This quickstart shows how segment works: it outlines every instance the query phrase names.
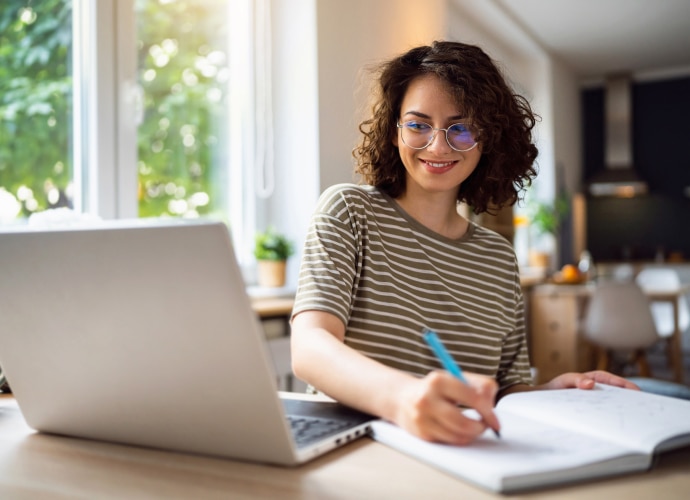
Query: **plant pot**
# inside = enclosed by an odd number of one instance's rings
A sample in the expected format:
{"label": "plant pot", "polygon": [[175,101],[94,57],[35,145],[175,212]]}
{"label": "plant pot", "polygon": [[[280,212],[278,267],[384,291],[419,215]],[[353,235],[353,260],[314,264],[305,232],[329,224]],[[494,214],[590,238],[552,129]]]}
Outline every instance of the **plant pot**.
{"label": "plant pot", "polygon": [[257,261],[258,267],[258,285],[264,287],[281,287],[285,285],[286,277],[286,261],[276,261],[260,260]]}
{"label": "plant pot", "polygon": [[549,270],[551,266],[551,257],[550,253],[542,251],[534,250],[530,250],[528,258],[530,267],[541,268],[547,270]]}

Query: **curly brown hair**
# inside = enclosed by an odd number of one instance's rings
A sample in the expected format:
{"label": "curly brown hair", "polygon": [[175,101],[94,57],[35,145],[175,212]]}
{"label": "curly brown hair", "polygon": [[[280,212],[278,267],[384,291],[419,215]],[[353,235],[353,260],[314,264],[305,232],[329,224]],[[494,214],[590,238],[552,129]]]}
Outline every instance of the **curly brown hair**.
{"label": "curly brown hair", "polygon": [[450,41],[435,41],[429,46],[419,46],[379,66],[372,116],[358,125],[363,136],[353,155],[357,161],[356,172],[361,175],[364,182],[376,186],[394,198],[400,196],[406,188],[405,170],[398,151],[392,140],[397,128],[402,102],[410,82],[421,75],[433,74],[445,82],[458,105],[479,133],[477,139],[482,148],[481,159],[472,174],[462,183],[458,192],[458,201],[466,203],[478,214],[516,203],[524,189],[531,184],[537,173],[534,164],[538,151],[532,140],[532,131],[537,119],[525,98],[513,92],[497,66],[483,50],[476,46]]}

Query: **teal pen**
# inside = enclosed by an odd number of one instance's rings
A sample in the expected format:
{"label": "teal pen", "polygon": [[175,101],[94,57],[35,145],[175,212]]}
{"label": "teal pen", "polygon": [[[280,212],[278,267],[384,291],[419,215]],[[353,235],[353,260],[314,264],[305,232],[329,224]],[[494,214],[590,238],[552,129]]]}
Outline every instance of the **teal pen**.
{"label": "teal pen", "polygon": [[[467,385],[467,381],[464,376],[461,368],[455,361],[440,340],[436,332],[428,329],[423,329],[423,336],[424,339],[444,368],[455,377]],[[497,430],[492,429],[496,436],[500,438],[500,434]]]}

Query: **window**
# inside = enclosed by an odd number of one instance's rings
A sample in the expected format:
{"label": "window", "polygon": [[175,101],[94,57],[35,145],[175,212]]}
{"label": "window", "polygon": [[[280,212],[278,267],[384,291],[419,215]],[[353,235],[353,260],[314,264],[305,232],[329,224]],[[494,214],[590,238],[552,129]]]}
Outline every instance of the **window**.
{"label": "window", "polygon": [[12,222],[49,208],[66,207],[108,218],[213,216],[228,221],[237,244],[252,237],[261,199],[255,189],[254,160],[257,153],[256,143],[267,136],[255,126],[257,96],[267,95],[254,89],[267,80],[255,77],[255,59],[262,46],[254,43],[255,18],[262,24],[265,1],[237,0],[58,0],[6,0],[0,12],[0,223]]}

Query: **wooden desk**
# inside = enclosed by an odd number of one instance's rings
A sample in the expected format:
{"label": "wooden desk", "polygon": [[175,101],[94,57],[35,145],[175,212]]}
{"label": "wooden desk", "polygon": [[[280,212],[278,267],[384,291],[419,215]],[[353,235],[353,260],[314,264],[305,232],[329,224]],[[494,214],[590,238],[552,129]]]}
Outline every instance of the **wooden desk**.
{"label": "wooden desk", "polygon": [[[344,499],[373,498],[420,499],[469,498],[476,499],[501,498],[467,484],[367,438],[358,441],[298,468],[285,468],[188,455],[36,433],[27,426],[12,398],[0,395],[0,498],[37,498],[46,499],[83,498],[208,499],[212,498],[283,499]],[[661,457],[654,469],[649,472],[509,497],[540,499],[605,499],[652,498],[675,499],[686,498],[690,487],[690,448]]]}
{"label": "wooden desk", "polygon": [[[530,345],[533,363],[539,370],[540,382],[547,381],[559,374],[568,371],[583,371],[591,368],[585,343],[579,331],[579,325],[584,313],[587,301],[594,288],[594,284],[580,285],[565,285],[546,284],[536,286],[531,291],[530,304],[531,312]],[[686,284],[672,290],[662,291],[649,289],[643,290],[652,302],[669,302],[673,303],[675,331],[669,339],[669,360],[673,371],[674,381],[683,384],[684,378],[682,347],[682,333],[680,327],[678,299],[690,291],[690,285]]]}

